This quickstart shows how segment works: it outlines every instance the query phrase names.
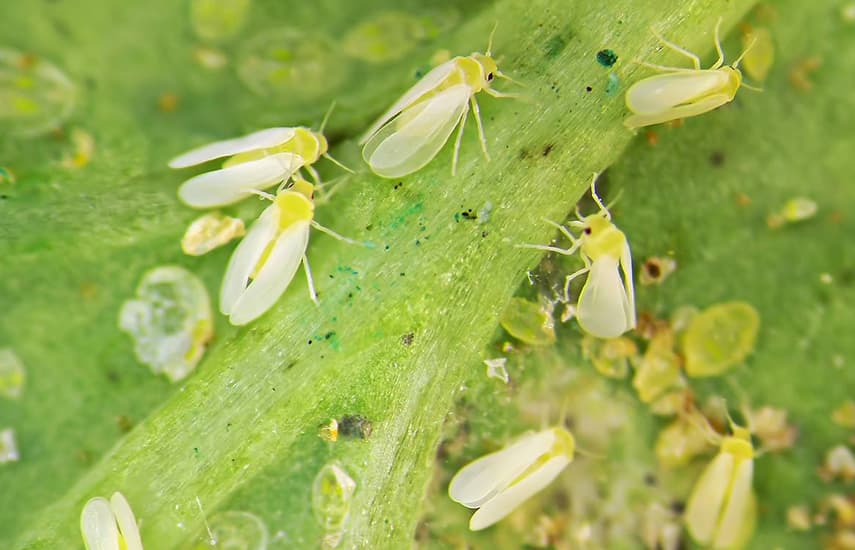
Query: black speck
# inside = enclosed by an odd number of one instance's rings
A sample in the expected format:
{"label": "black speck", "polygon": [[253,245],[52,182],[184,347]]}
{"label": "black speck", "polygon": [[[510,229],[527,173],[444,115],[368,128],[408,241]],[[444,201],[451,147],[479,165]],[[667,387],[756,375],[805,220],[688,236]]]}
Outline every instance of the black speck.
{"label": "black speck", "polygon": [[483,231],[481,234],[482,239],[487,237],[489,233],[487,231]]}
{"label": "black speck", "polygon": [[327,333],[324,336],[325,339],[328,340],[335,335],[335,331],[331,331]]}
{"label": "black speck", "polygon": [[394,190],[396,190],[400,188],[403,184],[403,182],[397,182],[393,187]]}
{"label": "black speck", "polygon": [[586,91],[588,92],[590,92],[594,89],[590,86],[586,86]]}
{"label": "black speck", "polygon": [[469,220],[477,220],[478,217],[476,212],[475,214],[471,208],[470,208],[466,210],[461,212],[461,215],[464,219]]}
{"label": "black speck", "polygon": [[401,343],[406,346],[410,346],[414,340],[414,332],[410,332],[406,334],[404,334],[401,338]]}
{"label": "black speck", "polygon": [[720,167],[724,164],[725,158],[724,153],[719,151],[714,151],[710,156],[709,160],[712,165],[716,167]]}
{"label": "black speck", "polygon": [[313,342],[310,338],[307,342],[308,345],[311,345]]}
{"label": "black speck", "polygon": [[618,58],[617,54],[613,51],[609,49],[604,49],[596,53],[596,58],[598,63],[605,67],[611,67],[616,63]]}
{"label": "black speck", "polygon": [[371,231],[373,228],[373,224],[370,224],[365,227],[365,228],[367,231]]}
{"label": "black speck", "polygon": [[390,245],[385,245],[384,249],[388,251],[391,248]]}
{"label": "black speck", "polygon": [[542,152],[542,157],[547,157],[551,152],[553,150],[554,146],[553,144],[547,144],[544,148]]}

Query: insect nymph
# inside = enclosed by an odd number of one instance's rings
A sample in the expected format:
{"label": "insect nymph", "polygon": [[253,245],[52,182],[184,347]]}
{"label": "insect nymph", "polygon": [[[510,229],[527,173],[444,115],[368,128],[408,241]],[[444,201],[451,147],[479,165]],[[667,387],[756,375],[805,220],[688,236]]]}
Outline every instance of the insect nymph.
{"label": "insect nymph", "polygon": [[363,157],[374,173],[387,178],[399,177],[415,172],[432,160],[446,142],[454,129],[459,126],[453,152],[452,175],[455,171],[466,118],[470,107],[474,114],[483,153],[489,159],[483,127],[475,95],[481,91],[498,98],[515,96],[494,90],[491,85],[495,78],[511,79],[500,71],[488,45],[486,53],[474,53],[469,56],[458,56],[434,68],[412,87],[365,132],[358,143],[364,144]]}
{"label": "insect nymph", "polygon": [[694,69],[670,67],[641,62],[641,65],[663,73],[640,80],[630,87],[625,96],[626,105],[633,114],[624,120],[625,126],[632,129],[702,114],[713,110],[733,100],[740,87],[755,89],[743,83],[739,64],[753,43],[748,47],[732,65],[724,65],[724,56],[719,35],[721,18],[715,26],[715,45],[719,59],[708,69],[702,69],[698,56],[655,34],[663,45],[691,59]]}
{"label": "insect nymph", "polygon": [[579,251],[586,267],[566,277],[563,299],[569,303],[569,286],[572,280],[584,274],[588,276],[579,296],[576,316],[581,328],[591,335],[601,338],[614,338],[637,326],[632,275],[631,251],[625,234],[612,223],[611,214],[597,194],[595,185],[598,174],[595,173],[591,185],[591,195],[601,210],[593,214],[583,217],[576,212],[579,219],[569,222],[570,227],[581,229],[582,235],[577,237],[562,225],[552,222],[572,244],[569,249],[540,245],[521,245],[525,247],[555,252],[565,255],[571,255]]}

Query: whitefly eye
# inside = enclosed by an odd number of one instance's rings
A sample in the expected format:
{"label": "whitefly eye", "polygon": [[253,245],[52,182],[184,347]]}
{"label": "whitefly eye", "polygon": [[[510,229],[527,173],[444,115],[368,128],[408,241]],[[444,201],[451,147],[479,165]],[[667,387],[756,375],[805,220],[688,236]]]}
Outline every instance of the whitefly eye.
{"label": "whitefly eye", "polygon": [[488,81],[492,81],[494,77],[494,73],[491,72],[487,74],[486,79]]}

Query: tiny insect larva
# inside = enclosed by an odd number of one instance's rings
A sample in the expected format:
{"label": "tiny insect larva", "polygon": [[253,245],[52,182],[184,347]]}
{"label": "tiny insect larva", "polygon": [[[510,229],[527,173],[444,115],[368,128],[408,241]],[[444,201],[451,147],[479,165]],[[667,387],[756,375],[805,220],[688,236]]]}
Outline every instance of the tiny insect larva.
{"label": "tiny insect larva", "polygon": [[496,98],[517,96],[500,92],[491,87],[494,78],[512,79],[499,70],[491,52],[492,34],[485,54],[477,52],[467,56],[455,57],[434,68],[392,105],[360,138],[359,143],[364,146],[363,157],[374,173],[387,178],[396,178],[415,172],[432,160],[446,142],[455,128],[459,126],[453,152],[452,175],[456,172],[459,151],[466,117],[471,107],[474,115],[484,156],[489,159],[479,108],[475,96],[482,91]]}
{"label": "tiny insect larva", "polygon": [[737,60],[729,66],[724,65],[724,54],[720,43],[719,31],[722,20],[718,19],[715,29],[715,45],[719,59],[708,69],[702,69],[698,56],[665,39],[654,31],[657,39],[665,46],[691,59],[694,69],[661,66],[644,62],[638,62],[643,66],[656,70],[662,73],[641,80],[630,87],[625,96],[626,105],[633,114],[625,119],[624,123],[628,128],[633,129],[702,114],[713,110],[733,100],[740,87],[753,88],[743,82],[739,64],[751,47],[746,48]]}
{"label": "tiny insect larva", "polygon": [[314,220],[315,205],[313,199],[314,185],[303,179],[297,179],[292,186],[279,192],[276,196],[265,196],[274,203],[264,210],[235,250],[228,264],[220,292],[220,311],[227,316],[233,325],[245,325],[260,316],[273,306],[289,285],[301,263],[304,267],[312,301],[318,303],[311,274],[306,255],[310,228],[315,228],[340,240],[351,243],[355,242],[324,227]]}
{"label": "tiny insect larva", "polygon": [[577,237],[562,225],[549,221],[572,243],[569,249],[543,245],[519,245],[523,247],[554,252],[565,255],[571,255],[579,251],[586,266],[565,278],[564,300],[569,302],[569,288],[572,280],[584,274],[588,276],[579,296],[576,311],[576,318],[584,331],[598,338],[615,338],[636,326],[636,316],[631,253],[626,235],[612,223],[610,212],[596,193],[596,179],[599,174],[595,173],[591,183],[591,193],[600,210],[593,214],[583,217],[577,212],[578,220],[570,221],[569,225],[582,230],[581,236]]}
{"label": "tiny insect larva", "polygon": [[575,441],[571,433],[560,427],[556,427],[525,436],[506,448],[484,456],[468,464],[457,473],[451,481],[448,489],[451,499],[469,508],[478,508],[468,523],[471,530],[481,530],[501,520],[523,502],[549,485],[574,458]]}
{"label": "tiny insect larva", "polygon": [[278,127],[265,129],[237,138],[214,142],[189,151],[171,160],[169,166],[176,169],[188,167],[228,156],[220,169],[197,175],[185,181],[180,187],[178,193],[182,201],[194,208],[204,208],[224,206],[246,198],[256,191],[266,189],[288,180],[293,176],[299,177],[299,171],[304,168],[312,177],[316,185],[320,184],[320,177],[312,166],[321,156],[345,168],[328,154],[328,142],[322,132],[331,109],[325,117],[320,130],[316,131],[305,127]]}
{"label": "tiny insect larva", "polygon": [[731,550],[742,548],[748,541],[753,533],[756,520],[756,498],[752,488],[754,451],[749,430],[732,424],[732,435],[721,438],[719,452],[706,468],[696,483],[687,502],[685,520],[689,533],[695,541],[710,548]]}
{"label": "tiny insect larva", "polygon": [[96,497],[89,500],[83,508],[80,519],[80,526],[86,550],[144,550],[135,517],[128,502],[120,492],[115,492],[109,500],[102,497]]}

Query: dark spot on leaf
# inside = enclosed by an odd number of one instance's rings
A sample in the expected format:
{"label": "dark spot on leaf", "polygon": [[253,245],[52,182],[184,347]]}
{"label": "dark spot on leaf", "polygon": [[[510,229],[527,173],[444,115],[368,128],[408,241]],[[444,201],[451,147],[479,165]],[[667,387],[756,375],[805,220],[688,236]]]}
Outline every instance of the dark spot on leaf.
{"label": "dark spot on leaf", "polygon": [[414,332],[410,332],[406,334],[404,334],[401,338],[401,343],[406,346],[410,346],[413,343],[414,339]]}
{"label": "dark spot on leaf", "polygon": [[597,52],[596,56],[597,62],[601,65],[605,67],[609,67],[613,66],[616,62],[618,58],[617,54],[612,50],[608,49],[604,49]]}
{"label": "dark spot on leaf", "polygon": [[594,89],[590,86],[586,86],[586,92],[590,92]]}
{"label": "dark spot on leaf", "polygon": [[660,278],[662,274],[662,270],[658,260],[654,259],[649,259],[643,264],[643,268],[648,276],[652,279],[655,280]]}
{"label": "dark spot on leaf", "polygon": [[716,167],[720,167],[724,164],[725,158],[724,153],[719,151],[714,151],[710,156],[709,160],[712,165]]}
{"label": "dark spot on leaf", "polygon": [[546,58],[550,59],[555,57],[561,53],[567,46],[567,40],[560,34],[556,34],[547,41],[544,46],[544,53]]}
{"label": "dark spot on leaf", "polygon": [[547,144],[544,148],[542,152],[542,157],[547,157],[551,152],[553,150],[554,146],[553,144]]}
{"label": "dark spot on leaf", "polygon": [[338,421],[339,427],[339,435],[346,437],[357,437],[361,439],[365,439],[369,438],[373,430],[373,426],[372,422],[362,415],[345,415]]}

